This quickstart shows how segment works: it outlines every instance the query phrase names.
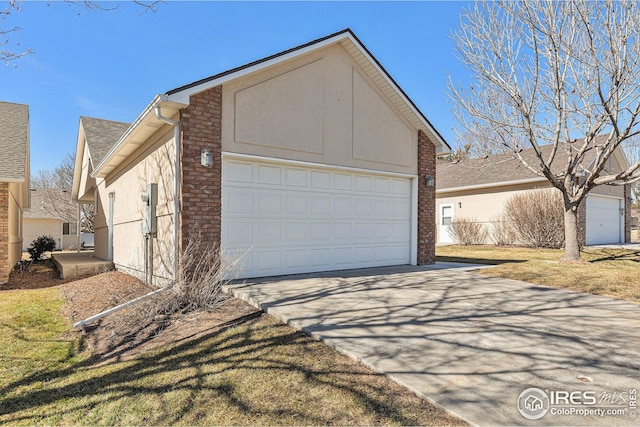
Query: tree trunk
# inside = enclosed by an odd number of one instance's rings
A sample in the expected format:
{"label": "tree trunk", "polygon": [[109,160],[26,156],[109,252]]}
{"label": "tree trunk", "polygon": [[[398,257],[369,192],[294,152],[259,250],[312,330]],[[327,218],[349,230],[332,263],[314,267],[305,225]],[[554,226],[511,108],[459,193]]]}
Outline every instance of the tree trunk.
{"label": "tree trunk", "polygon": [[578,220],[577,218],[578,206],[565,204],[564,224],[565,226],[565,254],[561,261],[566,262],[581,262],[583,261],[580,254],[580,247],[578,241]]}

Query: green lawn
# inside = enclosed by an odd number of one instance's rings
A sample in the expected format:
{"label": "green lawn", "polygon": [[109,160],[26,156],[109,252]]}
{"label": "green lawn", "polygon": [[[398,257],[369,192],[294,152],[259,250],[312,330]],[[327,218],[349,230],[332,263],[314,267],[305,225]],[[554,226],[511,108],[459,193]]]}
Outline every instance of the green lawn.
{"label": "green lawn", "polygon": [[489,276],[515,279],[537,284],[606,296],[640,303],[640,251],[623,249],[587,249],[582,252],[582,257],[586,262],[582,264],[564,263],[559,262],[563,255],[563,250],[519,248],[486,246],[442,246],[436,248],[437,261],[445,261],[495,264],[498,266],[480,271],[481,273]]}
{"label": "green lawn", "polygon": [[218,331],[192,341],[168,346],[130,361],[99,365],[93,362],[78,336],[69,332],[70,323],[59,313],[65,301],[57,287],[37,290],[16,290],[0,292],[0,423],[15,425],[353,425],[449,425],[462,423],[384,377],[377,375],[349,358],[268,316],[222,332]]}

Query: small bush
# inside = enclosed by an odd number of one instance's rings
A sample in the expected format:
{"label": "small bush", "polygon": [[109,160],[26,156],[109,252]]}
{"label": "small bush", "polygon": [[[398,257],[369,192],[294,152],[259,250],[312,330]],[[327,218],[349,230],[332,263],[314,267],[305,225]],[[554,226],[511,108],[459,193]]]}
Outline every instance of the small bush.
{"label": "small bush", "polygon": [[45,252],[54,250],[56,246],[56,242],[54,238],[50,236],[39,236],[32,242],[30,247],[27,250],[32,260],[35,261],[41,260],[44,253]]}
{"label": "small bush", "polygon": [[222,261],[222,253],[217,245],[204,242],[199,234],[192,232],[181,253],[181,267],[179,280],[166,286],[165,290],[137,303],[129,309],[115,321],[114,334],[120,344],[129,341],[136,343],[141,341],[158,332],[181,317],[197,310],[211,311],[221,305],[228,297],[222,290],[222,286],[228,281],[227,275],[236,265],[240,258],[233,260],[225,260],[225,266]]}
{"label": "small bush", "polygon": [[508,200],[505,206],[505,219],[512,224],[518,243],[527,246],[546,248],[560,248],[564,246],[564,207],[561,193],[555,189],[548,190],[534,190],[517,194]]}
{"label": "small bush", "polygon": [[477,222],[474,218],[456,218],[453,219],[449,228],[449,233],[456,243],[464,245],[483,244],[487,237],[487,233],[482,223]]}
{"label": "small bush", "polygon": [[498,216],[490,218],[490,224],[488,234],[491,241],[497,246],[506,246],[515,244],[517,239],[513,224],[507,220],[504,216]]}

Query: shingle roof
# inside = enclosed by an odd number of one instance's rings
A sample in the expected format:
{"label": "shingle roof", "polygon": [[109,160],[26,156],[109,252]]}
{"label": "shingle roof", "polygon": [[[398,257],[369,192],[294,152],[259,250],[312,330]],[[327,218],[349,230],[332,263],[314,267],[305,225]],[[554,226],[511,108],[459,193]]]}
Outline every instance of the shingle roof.
{"label": "shingle roof", "polygon": [[[31,208],[25,210],[23,216],[26,219],[64,219],[62,214],[66,214],[66,219],[73,218],[75,213],[76,205],[71,202],[71,195],[63,190],[55,188],[36,188],[31,190]],[[64,199],[68,199],[68,206],[63,203]]]}
{"label": "shingle roof", "polygon": [[[542,180],[546,179],[535,174],[523,165],[513,152],[509,152],[481,158],[464,160],[457,163],[439,160],[436,166],[436,190],[441,190],[472,186],[495,184],[538,178]],[[552,170],[559,172],[567,165],[567,155],[564,150],[558,149],[552,165]],[[520,153],[527,163],[536,169],[539,163],[532,147],[524,150]],[[595,156],[595,150],[589,150],[585,155],[582,165],[586,169]],[[552,145],[540,146],[543,158],[547,158],[553,149]],[[575,144],[579,146],[580,140]]]}
{"label": "shingle roof", "polygon": [[100,163],[105,156],[130,126],[129,123],[120,122],[82,116],[80,119],[85,135],[92,161],[94,167]]}
{"label": "shingle roof", "polygon": [[0,102],[0,153],[0,181],[6,181],[23,182],[26,178],[28,156],[29,120],[29,109],[28,105],[19,104],[4,102]]}

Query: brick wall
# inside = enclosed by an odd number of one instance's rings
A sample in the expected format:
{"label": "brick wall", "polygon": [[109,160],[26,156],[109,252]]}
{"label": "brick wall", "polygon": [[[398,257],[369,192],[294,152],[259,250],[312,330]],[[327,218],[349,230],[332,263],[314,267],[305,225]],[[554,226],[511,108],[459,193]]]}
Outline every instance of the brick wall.
{"label": "brick wall", "polygon": [[[181,147],[182,184],[181,193],[181,222],[182,244],[184,245],[190,234],[199,232],[204,242],[220,245],[221,227],[221,175],[222,85],[191,97],[189,106],[183,110],[180,119],[182,132]],[[214,166],[209,168],[200,165],[201,150],[202,147],[208,147],[213,153]]]}
{"label": "brick wall", "polygon": [[0,182],[0,284],[5,283],[8,281],[11,266],[9,262],[9,183],[4,182]]}
{"label": "brick wall", "polygon": [[436,179],[435,154],[435,146],[429,139],[425,133],[419,130],[418,137],[418,237],[417,260],[417,265],[431,264],[435,262],[436,221],[435,208],[435,185],[432,187],[426,187],[424,177],[428,174]]}

